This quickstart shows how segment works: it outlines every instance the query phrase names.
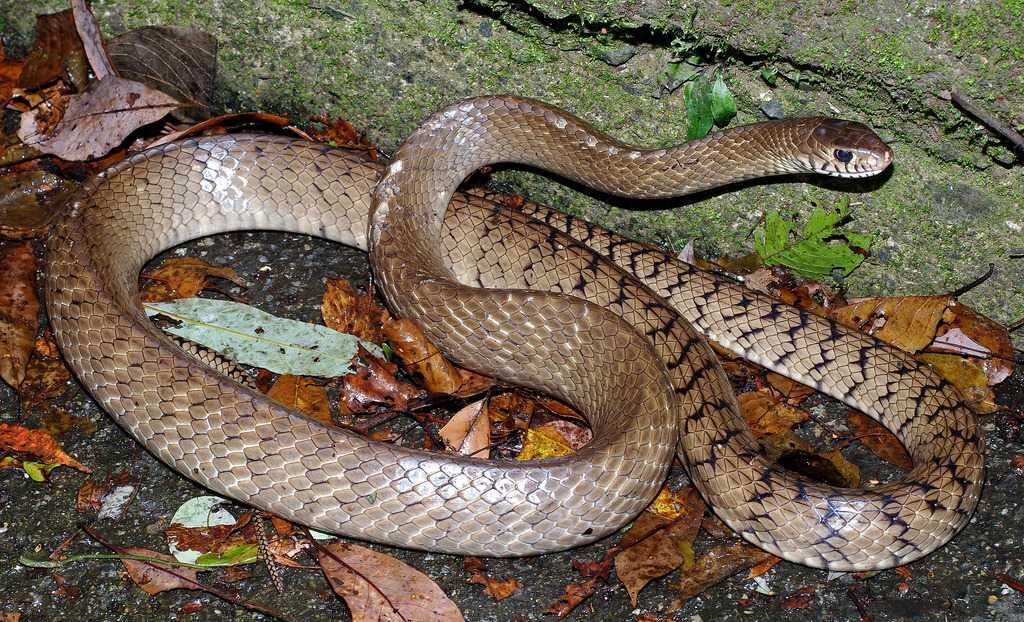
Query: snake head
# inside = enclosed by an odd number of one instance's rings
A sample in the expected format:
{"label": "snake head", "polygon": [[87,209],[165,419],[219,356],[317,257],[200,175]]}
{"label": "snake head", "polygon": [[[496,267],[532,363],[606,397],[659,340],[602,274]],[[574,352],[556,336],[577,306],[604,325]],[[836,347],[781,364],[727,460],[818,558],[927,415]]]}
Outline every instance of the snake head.
{"label": "snake head", "polygon": [[868,127],[858,122],[827,118],[803,119],[806,123],[803,128],[808,132],[804,142],[805,149],[800,163],[812,172],[831,176],[856,178],[875,175],[885,170],[892,162],[892,149]]}

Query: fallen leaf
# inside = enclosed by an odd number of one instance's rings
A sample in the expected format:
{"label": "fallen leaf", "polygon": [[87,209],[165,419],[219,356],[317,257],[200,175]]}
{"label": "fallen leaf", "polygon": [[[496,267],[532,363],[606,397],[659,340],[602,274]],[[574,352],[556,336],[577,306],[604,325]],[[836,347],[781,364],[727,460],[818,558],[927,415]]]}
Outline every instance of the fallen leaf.
{"label": "fallen leaf", "polygon": [[18,136],[25,144],[45,153],[55,155],[65,160],[81,161],[105,155],[138,128],[162,118],[180,105],[173,98],[135,82],[112,75],[93,84],[83,93],[69,96],[66,109],[60,121],[52,131],[47,131],[51,125],[42,118],[44,111],[38,106],[22,115]]}
{"label": "fallen leaf", "polygon": [[424,387],[431,392],[448,394],[462,397],[478,393],[494,384],[491,379],[458,367],[444,358],[438,349],[426,337],[417,323],[410,319],[386,320],[383,329],[383,336],[401,360],[405,371],[411,375],[416,375],[422,378]]}
{"label": "fallen leaf", "polygon": [[937,328],[947,307],[955,302],[949,295],[940,296],[915,296],[862,299],[833,311],[833,318],[841,324],[864,332],[908,352],[915,353],[924,348],[935,338]]}
{"label": "fallen leaf", "polygon": [[[197,569],[182,567],[169,567],[143,561],[127,559],[121,559],[131,580],[148,594],[152,595],[175,589],[205,589],[197,583]],[[138,547],[119,548],[117,553],[142,556],[173,562],[177,561],[169,555]]]}
{"label": "fallen leaf", "polygon": [[572,450],[576,451],[590,443],[593,437],[593,433],[590,429],[580,426],[566,420],[555,420],[536,427],[537,430],[544,431],[548,431],[561,437]]}
{"label": "fallen leaf", "polygon": [[536,401],[517,391],[507,391],[487,398],[487,413],[492,429],[492,437],[503,439],[517,430],[525,431],[528,427],[535,411]]}
{"label": "fallen leaf", "polygon": [[954,348],[958,354],[972,357],[972,361],[979,365],[985,373],[990,387],[1003,381],[1012,373],[1016,356],[1006,328],[961,303],[957,302],[949,307],[953,317],[939,328],[939,335],[929,348],[929,352]]}
{"label": "fallen leaf", "polygon": [[996,412],[999,408],[985,372],[974,360],[957,355],[945,354],[921,353],[917,358],[931,365],[947,380],[959,389],[969,407],[979,414],[988,414]]}
{"label": "fallen leaf", "polygon": [[97,22],[85,0],[70,0],[71,8],[73,12],[76,29],[96,79],[101,81],[108,77],[117,74],[105,52],[103,39]]}
{"label": "fallen leaf", "polygon": [[313,419],[329,425],[333,425],[331,417],[329,402],[326,388],[314,378],[285,374],[278,377],[274,384],[267,393],[268,397],[284,405],[295,409]]}
{"label": "fallen leaf", "polygon": [[261,112],[245,112],[220,115],[203,121],[181,130],[170,132],[154,141],[148,146],[153,147],[165,144],[191,136],[207,133],[215,134],[220,133],[226,133],[225,127],[237,125],[242,126],[250,126],[254,124],[264,124],[287,130],[292,127],[288,118],[282,116]]}
{"label": "fallen leaf", "polygon": [[438,432],[444,441],[448,450],[457,454],[485,459],[490,459],[490,429],[485,400],[479,400],[460,409]]}
{"label": "fallen leaf", "polygon": [[27,60],[12,59],[7,57],[2,43],[0,43],[0,107],[5,106],[12,93],[14,88],[18,84]]}
{"label": "fallen leaf", "polygon": [[257,558],[257,542],[256,529],[251,524],[251,513],[245,513],[238,520],[226,509],[220,506],[228,500],[210,495],[189,499],[176,510],[165,532],[170,551],[178,561],[211,566],[222,566],[255,562]]}
{"label": "fallen leaf", "polygon": [[896,436],[883,426],[867,416],[855,411],[847,411],[847,422],[853,439],[861,443],[879,458],[896,466],[905,471],[910,471],[913,467],[913,462],[909,454]]}
{"label": "fallen leaf", "polygon": [[227,280],[245,289],[248,285],[233,268],[213,266],[195,257],[167,258],[155,269],[143,273],[140,278],[150,282],[140,289],[140,299],[144,302],[161,302],[197,296],[202,290],[207,289],[211,278],[219,278]]}
{"label": "fallen leaf", "polygon": [[769,384],[786,398],[787,403],[791,405],[796,405],[815,393],[814,389],[777,373],[769,371],[765,376]]}
{"label": "fallen leaf", "polygon": [[543,613],[546,615],[554,615],[560,618],[564,618],[582,602],[592,596],[596,590],[598,583],[602,580],[598,577],[591,577],[576,583],[571,583],[566,586],[562,595],[560,595],[556,602],[549,606]]}
{"label": "fallen leaf", "polygon": [[816,590],[814,586],[806,586],[792,593],[788,594],[782,598],[780,605],[783,610],[788,610],[805,609],[816,602],[815,594]]}
{"label": "fallen leaf", "polygon": [[[693,542],[700,528],[706,505],[694,487],[684,488],[683,508],[675,519],[644,511],[623,538],[625,548],[615,556],[615,572],[626,588],[634,607],[636,606],[639,593],[651,580],[663,576],[688,562],[693,563]],[[639,534],[631,536],[635,529]]]}
{"label": "fallen leaf", "polygon": [[37,268],[36,256],[31,240],[7,245],[0,255],[0,274],[4,275],[0,282],[0,378],[16,388],[23,382],[39,325],[39,302],[36,295],[35,276]]}
{"label": "fallen leaf", "polygon": [[56,217],[62,213],[60,207],[67,196],[77,185],[51,172],[32,167],[25,170],[17,170],[13,168],[0,178],[0,237],[11,239],[22,239],[42,236]]}
{"label": "fallen leaf", "polygon": [[186,120],[207,118],[212,104],[217,63],[217,41],[215,37],[199,29],[164,26],[148,26],[126,32],[110,41],[106,47],[109,58],[121,77],[141,83],[166,94],[183,103],[183,107],[175,113],[177,117]]}
{"label": "fallen leaf", "polygon": [[376,303],[371,295],[357,293],[349,282],[344,279],[328,278],[321,306],[321,314],[325,325],[337,331],[354,335],[364,340],[380,344],[384,339],[382,332],[384,323],[390,319],[388,312]]}
{"label": "fallen leaf", "polygon": [[806,412],[780,402],[771,395],[761,391],[753,391],[740,394],[738,398],[743,415],[756,439],[762,437],[791,429],[795,426],[809,420],[809,416]]}
{"label": "fallen leaf", "polygon": [[749,580],[763,575],[776,566],[782,559],[774,556],[758,564],[751,567],[746,579]]}
{"label": "fallen leaf", "polygon": [[[23,380],[17,389],[26,408],[33,408],[44,402],[62,396],[67,389],[71,374],[59,352],[52,334],[48,329],[41,337],[35,340],[33,350]],[[75,418],[61,410],[65,414],[61,419],[65,425],[73,425],[87,433],[94,425],[79,418]],[[45,425],[49,431],[57,434],[67,429],[58,429],[52,419]]]}
{"label": "fallen leaf", "polygon": [[522,448],[516,459],[520,461],[547,459],[572,454],[575,450],[561,434],[551,428],[529,428]]}
{"label": "fallen leaf", "polygon": [[91,473],[91,469],[82,464],[64,452],[51,434],[42,429],[31,429],[15,424],[0,423],[0,451],[14,452],[37,457],[42,462],[48,464],[58,464],[70,467],[86,473]]}
{"label": "fallen leaf", "polygon": [[692,568],[688,569],[674,587],[679,594],[680,601],[684,602],[731,576],[746,569],[765,563],[774,556],[754,546],[744,543],[731,543],[716,546],[696,559]]}
{"label": "fallen leaf", "polygon": [[35,39],[17,84],[22,88],[35,90],[62,79],[66,71],[72,77],[72,81],[77,87],[86,84],[88,69],[86,55],[75,26],[74,17],[70,8],[53,14],[36,15]]}
{"label": "fallen leaf", "polygon": [[331,120],[323,115],[317,115],[310,118],[311,123],[322,124],[326,129],[321,130],[311,126],[308,131],[312,138],[317,141],[328,143],[335,146],[364,151],[370,160],[377,160],[377,148],[360,132],[352,125],[343,119]]}
{"label": "fallen leaf", "polygon": [[392,557],[358,545],[338,542],[318,546],[318,561],[333,590],[346,601],[354,622],[431,621],[444,622],[463,621],[463,616],[456,606],[432,580],[419,571]]}
{"label": "fallen leaf", "polygon": [[498,601],[504,600],[520,589],[521,585],[519,581],[513,578],[500,580],[489,576],[481,572],[476,572],[468,579],[468,583],[481,585],[485,586],[484,593]]}
{"label": "fallen leaf", "polygon": [[360,362],[356,367],[355,373],[343,376],[341,380],[341,403],[345,414],[371,411],[381,408],[404,411],[408,409],[410,400],[422,395],[422,391],[413,385],[396,378],[397,365],[385,362],[367,352],[360,346],[357,358]]}

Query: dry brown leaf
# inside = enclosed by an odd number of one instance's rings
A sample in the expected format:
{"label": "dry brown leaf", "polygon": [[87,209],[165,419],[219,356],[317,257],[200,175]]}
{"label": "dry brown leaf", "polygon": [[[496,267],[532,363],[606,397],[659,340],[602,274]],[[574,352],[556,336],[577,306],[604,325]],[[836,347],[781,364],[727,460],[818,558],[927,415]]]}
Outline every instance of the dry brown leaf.
{"label": "dry brown leaf", "polygon": [[587,578],[580,582],[567,584],[563,594],[559,597],[557,601],[547,608],[543,613],[546,615],[554,615],[560,618],[564,618],[577,606],[582,602],[592,596],[596,590],[600,577],[595,576]]}
{"label": "dry brown leaf", "polygon": [[746,579],[746,581],[763,575],[776,566],[783,559],[772,556],[771,558],[767,559],[760,563],[751,567]]}
{"label": "dry brown leaf", "polygon": [[36,107],[22,115],[18,136],[26,145],[66,160],[81,161],[105,155],[138,128],[160,119],[179,106],[178,102],[169,96],[138,83],[112,75],[93,84],[83,93],[69,96],[66,109],[60,121],[52,131],[48,131],[51,126],[48,118],[43,118],[50,112],[40,107]]}
{"label": "dry brown leaf", "polygon": [[[46,330],[42,336],[35,340],[32,354],[22,382],[17,389],[26,407],[32,408],[48,400],[56,398],[64,394],[71,379],[71,374],[59,352],[51,331]],[[48,423],[51,432],[58,432]]]}
{"label": "dry brown leaf", "polygon": [[148,147],[154,147],[191,136],[205,133],[214,134],[221,134],[226,133],[225,128],[236,125],[266,124],[283,129],[290,129],[290,120],[282,116],[261,112],[246,112],[221,115],[203,121],[184,129],[168,133],[151,143]]}
{"label": "dry brown leaf", "polygon": [[208,287],[210,278],[219,278],[224,279],[244,288],[248,286],[233,268],[214,266],[195,257],[179,257],[165,260],[154,269],[142,274],[142,279],[150,281],[140,292],[140,299],[144,302],[161,302],[197,296],[200,292]]}
{"label": "dry brown leaf", "polygon": [[11,97],[13,90],[18,83],[25,66],[27,60],[11,59],[6,57],[5,51],[2,42],[0,42],[0,106],[6,105],[7,100]]}
{"label": "dry brown leaf", "polygon": [[354,622],[456,622],[464,619],[457,607],[432,580],[419,571],[392,557],[358,545],[337,542],[318,547],[318,560],[333,590],[344,599],[350,610]]}
{"label": "dry brown leaf", "polygon": [[816,392],[814,389],[774,372],[769,371],[765,376],[769,384],[786,398],[786,402],[791,405],[797,405]]}
{"label": "dry brown leaf", "polygon": [[18,83],[21,88],[34,90],[62,79],[66,71],[71,76],[73,83],[78,86],[85,85],[88,69],[85,51],[77,33],[72,12],[68,9],[57,13],[36,16],[35,40],[26,61]]}
{"label": "dry brown leaf", "polygon": [[360,132],[352,125],[343,119],[331,120],[323,115],[311,116],[310,121],[325,126],[324,131],[314,127],[308,127],[308,132],[314,140],[331,144],[340,147],[357,150],[364,151],[370,160],[377,160],[377,148]]}
{"label": "dry brown leaf", "polygon": [[368,352],[360,345],[358,349],[356,371],[341,378],[341,404],[346,414],[372,411],[383,408],[405,411],[409,409],[409,401],[422,395],[422,391],[411,384],[400,380],[394,375],[398,372],[397,365],[379,359]]}
{"label": "dry brown leaf", "polygon": [[913,462],[909,454],[896,436],[883,426],[867,416],[855,411],[847,411],[847,422],[853,439],[860,442],[879,458],[909,472],[913,466]]}
{"label": "dry brown leaf", "polygon": [[741,393],[738,397],[742,412],[755,437],[759,438],[791,429],[795,426],[809,420],[809,415],[801,410],[780,402],[770,394],[759,391]]}
{"label": "dry brown leaf", "polygon": [[1012,373],[1014,366],[1015,354],[1012,342],[1005,327],[982,315],[962,303],[958,302],[950,307],[952,318],[946,323],[939,327],[939,335],[929,348],[929,352],[951,351],[966,356],[971,356],[973,361],[980,366],[985,373],[990,387],[999,384]]}
{"label": "dry brown leaf", "polygon": [[0,451],[14,452],[34,456],[40,463],[51,464],[59,464],[73,468],[86,473],[91,473],[91,469],[82,464],[63,451],[53,436],[44,430],[38,429],[31,429],[15,424],[0,423]]}
{"label": "dry brown leaf", "polygon": [[580,426],[566,420],[556,420],[540,425],[535,429],[549,431],[560,436],[571,449],[576,451],[590,443],[593,437],[593,433],[590,429]]}
{"label": "dry brown leaf", "polygon": [[855,464],[847,460],[840,449],[836,449],[819,454],[819,456],[831,463],[838,472],[841,478],[838,485],[842,486],[855,488],[860,486],[861,482],[860,468]]}
{"label": "dry brown leaf", "polygon": [[504,600],[520,589],[521,585],[519,581],[513,578],[501,580],[493,578],[482,572],[475,572],[467,581],[472,584],[485,585],[484,593],[498,601]]}
{"label": "dry brown leaf", "polygon": [[7,245],[0,255],[0,273],[3,277],[0,281],[0,378],[15,388],[21,385],[24,378],[39,326],[39,301],[36,295],[35,278],[37,266],[36,257],[31,240]]}
{"label": "dry brown leaf", "polygon": [[697,595],[725,579],[743,570],[763,564],[775,556],[747,543],[733,543],[716,546],[696,559],[692,568],[688,570],[674,587],[679,593],[680,602],[684,602]]}
{"label": "dry brown leaf", "polygon": [[[204,589],[197,581],[197,570],[185,567],[170,567],[137,560],[121,559],[131,580],[148,594],[152,595],[175,589]],[[138,547],[126,547],[117,549],[119,553],[149,557],[164,560],[172,563],[177,562],[172,556]]]}
{"label": "dry brown leaf", "polygon": [[954,302],[950,295],[940,296],[915,296],[862,299],[832,311],[833,319],[844,325],[872,335],[905,351],[915,353],[924,348],[934,339],[939,324],[947,307]]}
{"label": "dry brown leaf", "polygon": [[487,397],[487,412],[492,428],[492,435],[497,438],[503,438],[514,431],[527,429],[535,411],[535,401],[519,392],[510,391]]}
{"label": "dry brown leaf", "polygon": [[486,459],[490,458],[490,427],[485,400],[479,400],[460,409],[438,432],[444,441],[448,450],[457,454]]}
{"label": "dry brown leaf", "polygon": [[316,379],[305,376],[281,374],[267,393],[268,397],[280,403],[295,409],[313,419],[329,425],[333,425],[326,388]]}
{"label": "dry brown leaf", "polygon": [[816,590],[814,586],[806,586],[784,596],[781,601],[780,606],[782,610],[788,610],[805,609],[816,602],[815,594]]}
{"label": "dry brown leaf", "polygon": [[384,339],[382,332],[383,325],[389,318],[388,312],[376,303],[370,294],[358,294],[347,279],[328,278],[321,306],[321,314],[325,325],[340,332],[354,335],[366,341],[380,344]]}
{"label": "dry brown leaf", "polygon": [[493,385],[493,381],[488,378],[461,368],[448,361],[433,344],[429,341],[415,321],[406,319],[384,321],[383,336],[401,360],[407,373],[420,376],[423,380],[423,385],[429,392],[463,396],[475,394]]}
{"label": "dry brown leaf", "polygon": [[[615,556],[615,572],[626,588],[634,608],[637,604],[638,594],[651,580],[663,576],[688,562],[693,563],[693,542],[700,528],[705,508],[705,504],[693,486],[683,489],[684,497],[682,508],[677,518],[673,520],[652,512],[643,512],[623,538],[626,548]],[[631,536],[635,529],[637,535]]]}
{"label": "dry brown leaf", "polygon": [[988,379],[984,370],[975,360],[952,354],[944,354],[922,353],[916,357],[930,364],[947,380],[959,389],[969,407],[979,414],[989,414],[997,411],[1000,407],[996,404],[994,394],[988,383]]}
{"label": "dry brown leaf", "polygon": [[74,183],[51,172],[32,167],[24,170],[8,169],[7,173],[0,178],[0,237],[11,239],[22,239],[42,236],[47,230],[53,220],[62,213],[61,206],[66,195],[76,187]]}

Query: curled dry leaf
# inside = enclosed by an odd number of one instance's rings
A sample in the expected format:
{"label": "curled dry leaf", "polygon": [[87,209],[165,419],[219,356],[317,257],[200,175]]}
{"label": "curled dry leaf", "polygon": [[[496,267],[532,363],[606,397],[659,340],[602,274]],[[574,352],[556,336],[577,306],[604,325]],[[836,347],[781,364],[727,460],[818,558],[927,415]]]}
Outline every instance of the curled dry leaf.
{"label": "curled dry leaf", "polygon": [[342,119],[332,120],[322,114],[310,117],[311,122],[323,125],[325,129],[321,130],[315,127],[310,127],[308,132],[314,140],[331,144],[340,147],[364,151],[370,160],[377,160],[377,148],[360,132],[348,122]]}
{"label": "curled dry leaf", "polygon": [[700,528],[706,506],[694,487],[690,486],[682,490],[681,503],[676,518],[672,519],[647,511],[643,512],[623,538],[621,545],[626,547],[615,556],[615,572],[628,591],[632,604],[636,607],[639,592],[652,580],[662,576],[682,566],[692,564],[694,560],[693,543]]}
{"label": "curled dry leaf", "polygon": [[140,299],[144,302],[161,302],[197,296],[202,290],[207,289],[211,278],[218,278],[227,280],[245,289],[248,285],[232,268],[214,266],[194,257],[179,257],[165,260],[155,269],[142,274],[142,279],[150,282],[140,290]]}
{"label": "curled dry leaf", "polygon": [[491,379],[458,367],[444,358],[438,349],[426,337],[417,323],[410,319],[386,320],[383,330],[384,339],[389,343],[401,360],[407,373],[422,377],[424,387],[431,392],[462,396],[474,395],[495,384]]}
{"label": "curled dry leaf", "polygon": [[[168,566],[137,560],[121,559],[131,580],[148,594],[152,595],[175,589],[204,589],[197,581],[197,570],[192,568]],[[176,563],[175,559],[169,555],[138,547],[118,548],[118,553],[142,556],[164,560],[171,563]]]}
{"label": "curled dry leaf", "polygon": [[6,246],[0,255],[0,273],[3,277],[0,281],[0,379],[17,388],[25,378],[26,370],[39,326],[39,301],[36,295],[35,278],[37,263],[31,240]]}
{"label": "curled dry leaf", "polygon": [[409,401],[422,395],[422,391],[413,385],[398,379],[395,375],[398,370],[397,365],[379,359],[368,352],[360,345],[358,350],[356,372],[340,378],[341,388],[341,404],[346,414],[372,411],[382,408],[405,411],[409,409]]}
{"label": "curled dry leaf", "polygon": [[325,325],[337,331],[354,335],[364,340],[379,344],[384,340],[382,332],[383,325],[390,317],[387,311],[376,303],[370,294],[358,294],[347,279],[328,278],[321,306],[321,314]]}
{"label": "curled dry leaf", "polygon": [[482,585],[484,586],[484,593],[498,601],[504,600],[520,589],[521,585],[519,581],[513,578],[500,580],[492,577],[482,572],[474,572],[472,576],[467,580],[468,583]]}
{"label": "curled dry leaf", "polygon": [[847,411],[847,421],[853,439],[861,443],[879,458],[906,471],[912,470],[913,462],[909,454],[896,436],[883,426],[867,416],[855,411]]}
{"label": "curled dry leaf", "polygon": [[318,561],[333,590],[344,599],[350,610],[354,622],[451,622],[465,619],[457,607],[434,582],[421,572],[394,558],[361,546],[337,541],[318,547]]}
{"label": "curled dry leaf", "polygon": [[760,391],[742,393],[738,397],[742,412],[755,437],[759,438],[791,429],[795,426],[809,420],[809,416],[806,412],[780,402],[771,395]]}
{"label": "curled dry leaf", "polygon": [[326,389],[319,381],[310,377],[286,374],[279,376],[267,393],[268,397],[280,403],[295,409],[313,419],[329,425],[333,425],[328,397]]}
{"label": "curled dry leaf", "polygon": [[52,131],[46,131],[51,126],[42,118],[41,107],[36,107],[22,115],[18,136],[27,145],[66,160],[81,161],[102,156],[121,143],[127,136],[138,128],[160,119],[179,106],[178,102],[169,96],[138,83],[112,75],[93,84],[83,93],[70,96],[62,118]]}
{"label": "curled dry leaf", "polygon": [[594,594],[601,579],[600,577],[594,576],[587,578],[580,582],[568,584],[563,593],[556,601],[543,612],[547,615],[554,615],[560,618],[564,618],[570,613],[581,603]]}
{"label": "curled dry leaf", "polygon": [[[71,374],[59,352],[51,332],[47,329],[41,337],[35,340],[33,351],[22,382],[17,389],[26,408],[32,408],[48,400],[54,399],[64,394],[71,379]],[[87,422],[83,427],[82,421],[69,417],[64,421],[49,421],[46,426],[53,432],[60,431],[55,429],[62,423],[77,427],[86,431],[93,426]]]}
{"label": "curled dry leaf", "polygon": [[449,451],[462,455],[485,459],[490,458],[490,424],[485,400],[479,400],[460,409],[439,431],[440,435]]}
{"label": "curled dry leaf", "polygon": [[30,455],[38,459],[38,461],[47,464],[58,464],[74,468],[86,473],[91,473],[91,469],[82,464],[63,451],[52,435],[44,430],[27,428],[19,425],[13,424],[0,423],[0,451],[11,452]]}
{"label": "curled dry leaf", "polygon": [[834,310],[833,318],[842,324],[874,336],[907,352],[915,353],[927,346],[934,338],[939,324],[947,307],[954,302],[949,295],[941,296],[915,296],[880,298],[868,298],[855,301],[848,305]]}

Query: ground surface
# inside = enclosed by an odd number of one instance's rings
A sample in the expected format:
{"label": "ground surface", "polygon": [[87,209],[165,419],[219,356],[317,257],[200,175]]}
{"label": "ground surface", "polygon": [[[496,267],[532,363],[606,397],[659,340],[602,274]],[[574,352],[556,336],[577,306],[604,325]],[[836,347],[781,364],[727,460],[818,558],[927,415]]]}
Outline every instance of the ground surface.
{"label": "ground surface", "polygon": [[[877,622],[896,620],[1024,620],[1024,595],[1003,587],[992,574],[1024,575],[1024,547],[1018,525],[1024,517],[1024,477],[1010,468],[1009,459],[1021,449],[1009,420],[990,417],[984,421],[989,451],[987,488],[973,521],[951,544],[910,568],[913,577],[905,594],[896,589],[902,578],[889,570],[862,581],[845,574],[830,580],[828,574],[783,562],[766,576],[766,584],[776,597],[758,595],[754,584],[736,576],[687,603],[683,609],[670,614],[672,620],[857,620],[859,615],[846,591],[854,585]],[[76,531],[76,525],[93,517],[75,512],[75,495],[87,476],[68,469],[57,469],[50,484],[35,483],[14,471],[1,472],[0,508],[0,611],[21,611],[25,620],[187,620],[261,619],[206,595],[180,591],[150,597],[120,576],[120,565],[112,562],[80,562],[61,570],[68,586],[81,590],[75,598],[62,593],[48,571],[25,568],[15,563],[18,555],[38,548],[48,553]],[[315,322],[326,276],[344,276],[363,286],[366,276],[365,255],[316,239],[278,234],[229,234],[190,244],[188,253],[215,264],[231,266],[252,283],[247,299],[274,314]],[[162,531],[178,505],[204,491],[162,465],[117,427],[88,397],[78,391],[62,406],[96,425],[97,431],[90,438],[75,430],[60,437],[64,447],[101,477],[124,470],[140,489],[124,518],[118,522],[100,521],[93,526],[115,543],[167,550]],[[524,560],[489,560],[489,573],[496,578],[517,578],[524,587],[500,604],[482,593],[481,586],[467,584],[461,558],[381,548],[425,572],[440,585],[471,621],[542,620],[542,613],[578,575],[569,567],[572,559],[596,561],[619,536],[579,550]],[[347,619],[344,605],[334,599],[319,572],[288,570],[286,595],[276,596],[262,570],[251,580],[230,587],[309,622]],[[676,596],[670,587],[678,572],[647,586],[635,611],[622,587],[613,581],[573,614],[571,619],[628,620],[643,612],[665,613]],[[0,388],[0,420],[41,424],[40,412],[19,413],[17,399],[7,388]],[[782,597],[808,585],[815,588],[815,600],[808,609],[783,611]],[[842,430],[841,410],[821,406],[814,407],[815,416],[832,430]],[[850,450],[848,456],[864,465],[868,474],[878,466],[865,451]],[[180,609],[195,599],[205,604],[199,612],[185,616]],[[86,539],[71,550],[100,550]],[[682,473],[673,473],[675,483],[684,482]]]}

